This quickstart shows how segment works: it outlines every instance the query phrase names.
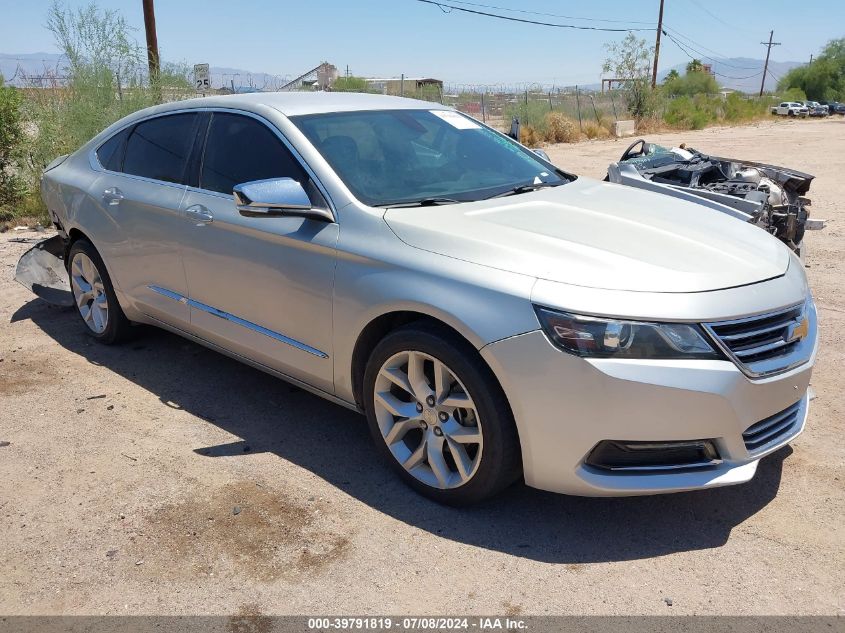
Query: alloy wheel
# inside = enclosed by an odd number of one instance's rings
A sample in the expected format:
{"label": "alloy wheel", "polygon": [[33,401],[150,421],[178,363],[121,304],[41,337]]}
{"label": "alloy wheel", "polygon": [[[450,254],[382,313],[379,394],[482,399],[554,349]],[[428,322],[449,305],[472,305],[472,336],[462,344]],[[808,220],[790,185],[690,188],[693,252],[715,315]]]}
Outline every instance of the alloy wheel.
{"label": "alloy wheel", "polygon": [[374,412],[383,438],[393,456],[407,472],[423,483],[438,489],[456,488],[467,483],[477,471],[482,456],[483,436],[481,421],[472,397],[451,369],[438,359],[419,351],[404,351],[393,355],[382,365],[374,384]]}
{"label": "alloy wheel", "polygon": [[107,328],[109,315],[107,294],[100,274],[92,260],[84,253],[78,252],[72,260],[70,273],[72,290],[77,307],[83,319],[90,330],[96,334],[102,334]]}

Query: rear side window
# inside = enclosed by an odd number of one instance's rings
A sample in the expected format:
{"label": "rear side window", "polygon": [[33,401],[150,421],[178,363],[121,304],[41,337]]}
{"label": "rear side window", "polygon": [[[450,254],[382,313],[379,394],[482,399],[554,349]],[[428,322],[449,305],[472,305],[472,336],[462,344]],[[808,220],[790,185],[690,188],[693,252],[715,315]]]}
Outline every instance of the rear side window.
{"label": "rear side window", "polygon": [[102,145],[96,152],[98,160],[103,168],[113,171],[122,171],[126,144],[131,128],[128,128],[113,136]]}
{"label": "rear side window", "polygon": [[250,181],[281,177],[289,177],[300,182],[307,190],[308,178],[302,167],[280,139],[265,125],[250,117],[227,113],[215,113],[212,118],[200,173],[200,187],[207,190],[231,194],[235,186]]}
{"label": "rear side window", "polygon": [[126,173],[168,182],[184,183],[186,167],[196,133],[197,113],[184,113],[159,117],[139,123],[128,137],[122,171]]}

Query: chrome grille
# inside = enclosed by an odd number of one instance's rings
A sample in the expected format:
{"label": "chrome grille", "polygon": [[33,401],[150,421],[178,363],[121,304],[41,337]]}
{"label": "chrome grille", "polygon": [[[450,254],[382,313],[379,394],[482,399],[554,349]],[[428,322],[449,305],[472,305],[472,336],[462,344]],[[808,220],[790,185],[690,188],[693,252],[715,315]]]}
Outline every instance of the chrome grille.
{"label": "chrome grille", "polygon": [[801,400],[786,409],[754,424],[743,432],[743,439],[747,450],[752,453],[776,442],[789,434],[800,421],[799,417]]}
{"label": "chrome grille", "polygon": [[762,377],[789,370],[808,361],[812,353],[816,335],[816,323],[815,310],[812,300],[780,311],[736,320],[709,323],[704,326],[721,348],[750,377]]}

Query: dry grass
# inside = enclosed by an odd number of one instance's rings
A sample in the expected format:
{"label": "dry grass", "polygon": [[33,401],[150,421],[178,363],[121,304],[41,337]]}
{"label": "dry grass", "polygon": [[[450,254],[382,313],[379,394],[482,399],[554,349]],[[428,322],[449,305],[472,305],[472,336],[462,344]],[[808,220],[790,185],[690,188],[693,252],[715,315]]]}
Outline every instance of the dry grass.
{"label": "dry grass", "polygon": [[546,117],[547,131],[546,129],[545,140],[549,142],[557,142],[572,143],[578,141],[580,135],[577,126],[575,122],[559,112],[550,112]]}
{"label": "dry grass", "polygon": [[594,122],[588,122],[584,124],[584,134],[589,140],[609,138],[611,136],[610,131],[606,127]]}
{"label": "dry grass", "polygon": [[520,143],[528,147],[533,147],[539,144],[543,139],[543,138],[534,127],[529,124],[524,124],[520,126]]}

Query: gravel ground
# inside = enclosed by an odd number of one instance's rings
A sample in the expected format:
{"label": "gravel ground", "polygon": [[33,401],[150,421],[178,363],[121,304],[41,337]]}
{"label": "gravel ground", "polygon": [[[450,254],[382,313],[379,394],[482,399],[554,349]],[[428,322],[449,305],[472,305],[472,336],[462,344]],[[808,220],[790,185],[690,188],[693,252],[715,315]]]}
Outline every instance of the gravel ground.
{"label": "gravel ground", "polygon": [[[588,499],[560,496],[516,486],[484,506],[463,510],[441,508],[409,492],[374,455],[363,418],[173,335],[153,330],[120,348],[93,344],[72,312],[42,303],[12,281],[14,262],[29,245],[13,241],[39,235],[13,231],[0,235],[0,443],[0,508],[0,614],[328,614],[845,614],[843,464],[845,273],[845,118],[824,121],[769,122],[753,126],[653,136],[666,145],[685,141],[706,151],[788,165],[817,175],[811,191],[814,213],[829,220],[826,230],[809,234],[809,273],[821,312],[822,344],[813,384],[816,394],[806,432],[791,446],[764,460],[753,482],[733,488],[648,498]],[[560,166],[597,178],[628,142],[604,141],[552,147],[547,151]]]}

